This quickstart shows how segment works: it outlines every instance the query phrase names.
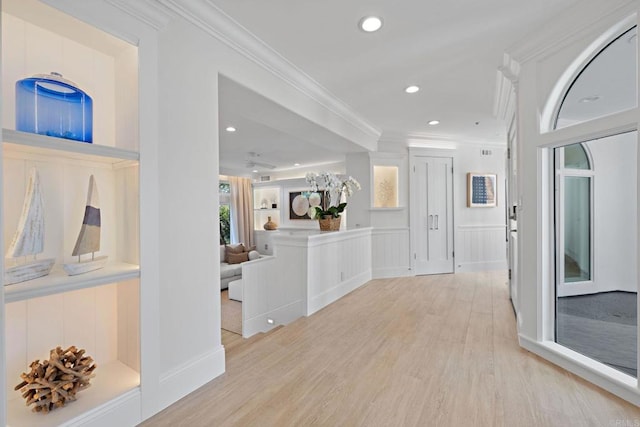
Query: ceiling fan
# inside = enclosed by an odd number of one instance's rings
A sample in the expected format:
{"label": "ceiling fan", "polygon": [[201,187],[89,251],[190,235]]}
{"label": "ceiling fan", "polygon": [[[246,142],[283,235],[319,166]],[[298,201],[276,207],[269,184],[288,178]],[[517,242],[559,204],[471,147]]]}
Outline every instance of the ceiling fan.
{"label": "ceiling fan", "polygon": [[261,155],[258,153],[252,152],[248,152],[249,159],[246,160],[246,167],[248,168],[252,168],[259,167],[267,169],[275,169],[277,165],[274,165],[267,163],[255,160],[255,159],[260,157]]}

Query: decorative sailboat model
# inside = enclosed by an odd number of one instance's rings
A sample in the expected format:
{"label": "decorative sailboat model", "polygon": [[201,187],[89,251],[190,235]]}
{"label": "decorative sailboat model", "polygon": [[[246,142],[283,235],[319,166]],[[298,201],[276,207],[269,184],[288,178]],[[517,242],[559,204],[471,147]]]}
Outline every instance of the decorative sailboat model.
{"label": "decorative sailboat model", "polygon": [[49,259],[37,260],[36,255],[43,252],[44,240],[44,208],[40,185],[39,176],[36,169],[32,167],[25,195],[23,209],[18,224],[17,230],[7,251],[7,256],[13,258],[33,256],[33,260],[24,262],[5,269],[4,276],[4,284],[9,285],[48,275],[55,262],[54,258]]}
{"label": "decorative sailboat model", "polygon": [[[100,216],[99,198],[96,183],[93,175],[90,175],[87,199],[84,217],[81,229],[73,251],[72,256],[78,256],[78,262],[65,264],[62,266],[68,275],[76,275],[96,270],[104,267],[109,257],[105,256],[95,257],[95,252],[100,251],[101,214]],[[81,255],[91,254],[91,259],[81,261]]]}

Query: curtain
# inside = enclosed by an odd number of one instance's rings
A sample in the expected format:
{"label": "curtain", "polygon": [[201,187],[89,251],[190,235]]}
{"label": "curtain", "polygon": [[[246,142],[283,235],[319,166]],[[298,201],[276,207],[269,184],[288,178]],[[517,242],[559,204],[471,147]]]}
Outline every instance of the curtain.
{"label": "curtain", "polygon": [[228,179],[230,187],[231,207],[231,243],[243,243],[246,247],[250,247],[254,245],[254,219],[253,202],[251,180],[247,178],[229,176]]}

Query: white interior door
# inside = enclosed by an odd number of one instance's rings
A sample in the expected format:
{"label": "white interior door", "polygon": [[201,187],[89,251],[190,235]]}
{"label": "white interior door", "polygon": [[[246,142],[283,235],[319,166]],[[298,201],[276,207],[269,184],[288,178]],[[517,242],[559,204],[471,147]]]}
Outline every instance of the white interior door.
{"label": "white interior door", "polygon": [[411,222],[413,247],[414,269],[416,274],[433,274],[452,273],[454,269],[453,228],[453,179],[452,158],[440,157],[415,157],[413,162],[412,203],[412,218]]}

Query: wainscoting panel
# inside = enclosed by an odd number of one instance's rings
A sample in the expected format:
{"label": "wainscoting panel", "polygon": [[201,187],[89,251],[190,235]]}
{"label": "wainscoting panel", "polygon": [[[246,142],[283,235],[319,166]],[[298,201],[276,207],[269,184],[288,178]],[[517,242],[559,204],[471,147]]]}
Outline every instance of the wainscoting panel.
{"label": "wainscoting panel", "polygon": [[455,257],[456,272],[468,272],[507,269],[507,266],[505,225],[498,224],[494,225],[461,225],[457,227],[456,234]]}
{"label": "wainscoting panel", "polygon": [[306,245],[308,255],[307,278],[307,316],[312,314],[347,294],[372,279],[371,264],[371,228],[364,228],[318,235],[310,237]]}
{"label": "wainscoting panel", "polygon": [[372,232],[372,270],[373,278],[382,278],[399,277],[411,275],[410,264],[410,259],[409,228],[374,228]]}
{"label": "wainscoting panel", "polygon": [[306,264],[306,254],[301,251],[290,250],[290,248],[282,248],[278,257],[266,257],[253,261],[242,263],[242,288],[243,294],[242,315],[243,337],[247,338],[259,332],[266,332],[278,325],[286,324],[304,315],[304,271],[302,267]]}

